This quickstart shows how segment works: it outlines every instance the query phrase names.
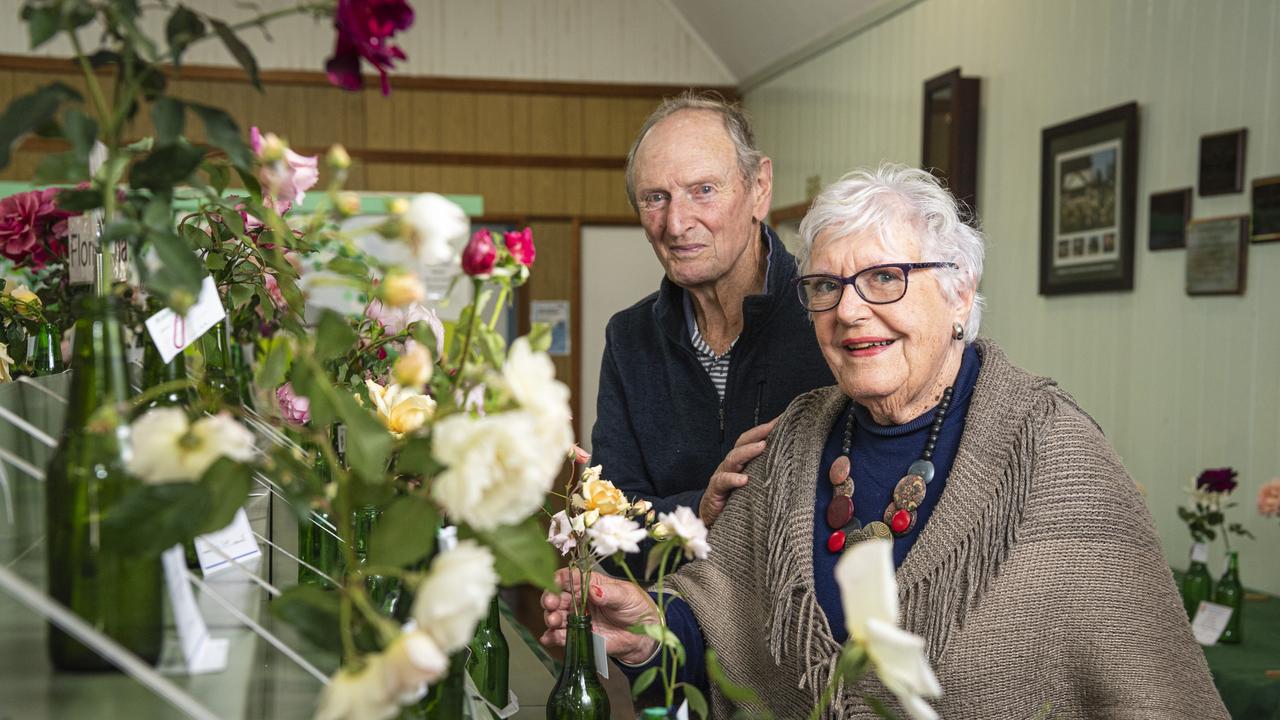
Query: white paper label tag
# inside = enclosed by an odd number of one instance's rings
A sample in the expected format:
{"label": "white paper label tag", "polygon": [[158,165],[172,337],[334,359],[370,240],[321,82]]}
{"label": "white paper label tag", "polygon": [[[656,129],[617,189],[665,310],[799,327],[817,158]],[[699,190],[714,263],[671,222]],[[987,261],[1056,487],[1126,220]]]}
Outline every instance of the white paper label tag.
{"label": "white paper label tag", "polygon": [[1229,607],[1205,601],[1201,601],[1192,623],[1192,631],[1198,643],[1207,646],[1215,645],[1226,627],[1231,617],[1233,610]]}
{"label": "white paper label tag", "polygon": [[1204,543],[1197,542],[1192,544],[1190,557],[1193,562],[1207,563],[1208,559],[1208,546]]}
{"label": "white paper label tag", "polygon": [[98,227],[96,212],[88,212],[68,219],[68,260],[70,284],[75,285],[93,284],[96,280],[96,257],[98,250]]}
{"label": "white paper label tag", "polygon": [[231,558],[238,562],[244,562],[261,555],[261,551],[254,536],[245,510],[241,507],[236,513],[231,523],[221,530],[196,537],[194,542],[197,555],[202,571],[206,577],[217,572],[233,566]]}
{"label": "white paper label tag", "polygon": [[167,307],[146,319],[146,327],[163,360],[167,364],[180,352],[191,344],[226,316],[212,277],[206,276],[197,301],[184,316],[179,316]]}
{"label": "white paper label tag", "polygon": [[687,698],[681,704],[677,711],[677,720],[688,720],[689,714]]}
{"label": "white paper label tag", "polygon": [[335,425],[335,434],[337,450],[338,454],[344,458],[345,458],[346,448],[346,435],[345,424],[339,423]]}
{"label": "white paper label tag", "polygon": [[112,251],[112,277],[115,282],[129,282],[129,251],[127,239],[121,238],[113,242]]}
{"label": "white paper label tag", "polygon": [[604,637],[593,631],[592,636],[596,671],[603,679],[609,679],[609,660],[606,651],[606,643]]}
{"label": "white paper label tag", "polygon": [[457,527],[451,525],[440,528],[437,532],[437,544],[439,552],[447,552],[456,548],[458,540],[457,533]]}
{"label": "white paper label tag", "polygon": [[441,265],[425,266],[419,267],[419,276],[423,281],[426,291],[426,300],[431,301],[437,301],[447,297],[454,278],[458,273],[458,266],[454,263],[446,263]]}
{"label": "white paper label tag", "polygon": [[210,638],[207,626],[196,603],[192,589],[186,575],[187,571],[184,552],[181,545],[176,545],[163,553],[161,557],[176,629],[188,674],[198,674],[224,671],[227,666],[228,640]]}

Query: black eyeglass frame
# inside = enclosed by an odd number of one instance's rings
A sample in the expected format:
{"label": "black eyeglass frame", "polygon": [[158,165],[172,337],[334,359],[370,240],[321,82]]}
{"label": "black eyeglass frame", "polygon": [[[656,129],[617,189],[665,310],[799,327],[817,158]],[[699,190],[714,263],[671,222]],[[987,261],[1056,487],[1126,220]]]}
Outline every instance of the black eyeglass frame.
{"label": "black eyeglass frame", "polygon": [[[809,312],[826,312],[838,306],[844,294],[844,286],[852,286],[859,296],[868,304],[885,305],[899,302],[905,295],[909,286],[910,271],[917,269],[944,268],[959,270],[959,265],[952,262],[920,262],[918,263],[886,263],[865,268],[852,276],[844,277],[821,273],[804,275],[793,279],[791,283],[795,286],[801,305]],[[898,298],[888,301],[875,301],[866,297],[856,283],[857,278],[869,272],[880,270],[885,268],[897,268],[903,272],[903,292]],[[841,290],[836,296],[835,302],[831,306],[817,310],[808,308],[806,294],[800,283],[812,279],[827,279],[841,284]]]}

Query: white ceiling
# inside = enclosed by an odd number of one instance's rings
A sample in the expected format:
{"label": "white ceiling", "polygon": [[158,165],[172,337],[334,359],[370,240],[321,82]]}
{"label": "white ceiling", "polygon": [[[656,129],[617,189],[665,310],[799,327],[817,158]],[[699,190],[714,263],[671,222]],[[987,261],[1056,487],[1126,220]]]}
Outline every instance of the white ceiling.
{"label": "white ceiling", "polygon": [[848,33],[852,28],[883,11],[886,6],[901,5],[893,0],[668,0],[672,8],[685,18],[691,28],[723,63],[738,83],[750,82],[753,78],[772,69],[797,54]]}

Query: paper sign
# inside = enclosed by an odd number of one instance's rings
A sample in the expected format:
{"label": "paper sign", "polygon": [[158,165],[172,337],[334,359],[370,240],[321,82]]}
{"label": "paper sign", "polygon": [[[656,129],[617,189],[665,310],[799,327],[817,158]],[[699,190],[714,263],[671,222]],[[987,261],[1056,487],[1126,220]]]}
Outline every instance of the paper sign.
{"label": "paper sign", "polygon": [[597,674],[605,679],[609,679],[609,660],[606,651],[606,646],[605,639],[599,634],[593,631],[592,636],[596,669]]}
{"label": "paper sign", "polygon": [[68,258],[70,285],[94,284],[96,278],[96,260],[98,253],[98,235],[99,227],[95,211],[68,218]]}
{"label": "paper sign", "polygon": [[1191,560],[1194,562],[1207,563],[1208,559],[1208,546],[1204,543],[1197,542],[1192,544],[1191,551]]}
{"label": "paper sign", "polygon": [[542,301],[536,300],[530,302],[530,317],[532,323],[544,324],[550,327],[551,333],[551,342],[547,353],[553,356],[567,356],[571,353],[572,341],[569,328],[570,316],[570,302],[566,300]]}
{"label": "paper sign", "polygon": [[688,702],[686,698],[681,704],[677,711],[677,720],[688,720],[689,717]]}
{"label": "paper sign", "polygon": [[112,258],[112,278],[114,282],[129,282],[129,256],[128,241],[124,237],[113,241],[111,252]]}
{"label": "paper sign", "polygon": [[170,309],[165,308],[148,318],[145,323],[148,331],[166,365],[180,352],[191,344],[226,316],[214,283],[211,277],[205,276],[198,300],[184,316],[179,316]]}
{"label": "paper sign", "polygon": [[185,554],[181,545],[176,545],[163,553],[161,558],[177,633],[188,674],[198,674],[224,671],[227,666],[228,640],[211,638],[206,624],[195,601],[194,594],[188,581]]}
{"label": "paper sign", "polygon": [[439,552],[447,552],[453,550],[457,545],[458,539],[456,526],[446,526],[441,528],[437,532],[437,544]]}
{"label": "paper sign", "polygon": [[1192,623],[1192,631],[1198,643],[1207,646],[1215,645],[1226,627],[1231,617],[1233,610],[1229,607],[1205,601],[1201,601]]}
{"label": "paper sign", "polygon": [[194,542],[197,555],[202,571],[206,577],[216,572],[232,567],[231,558],[238,562],[243,562],[261,555],[261,551],[254,536],[245,510],[241,508],[236,513],[231,523],[221,530],[196,537]]}
{"label": "paper sign", "polygon": [[426,266],[419,267],[419,276],[423,281],[426,291],[426,301],[438,301],[448,296],[450,288],[458,272],[458,266],[454,263],[445,263],[440,265]]}

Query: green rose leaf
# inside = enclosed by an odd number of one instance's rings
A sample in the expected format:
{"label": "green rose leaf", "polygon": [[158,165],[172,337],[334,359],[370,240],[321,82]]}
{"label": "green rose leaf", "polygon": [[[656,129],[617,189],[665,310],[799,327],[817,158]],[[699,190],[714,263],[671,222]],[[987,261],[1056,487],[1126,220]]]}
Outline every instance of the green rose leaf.
{"label": "green rose leaf", "polygon": [[[81,161],[73,150],[61,153],[52,153],[44,156],[37,167],[33,180],[35,184],[40,185],[81,182],[88,179],[88,170],[87,161]],[[101,205],[101,195],[90,190],[90,194],[97,195],[97,205]]]}
{"label": "green rose leaf", "polygon": [[108,511],[103,520],[104,533],[127,554],[145,557],[155,557],[168,548],[194,538],[202,526],[205,510],[211,502],[207,488],[197,483],[169,483],[158,485],[147,485],[130,492],[115,506]]}
{"label": "green rose leaf", "polygon": [[270,603],[272,614],[295,628],[301,635],[318,648],[336,653],[342,650],[339,619],[340,609],[340,595],[336,592],[326,591],[318,586],[302,584],[288,588]]}
{"label": "green rose leaf", "polygon": [[55,6],[41,6],[30,4],[24,4],[21,13],[21,18],[27,25],[30,44],[30,49],[34,50],[56,35],[61,28],[59,7]]}
{"label": "green rose leaf", "polygon": [[653,682],[656,677],[659,667],[655,666],[644,671],[633,681],[632,685],[631,694],[633,698],[638,698]]}
{"label": "green rose leaf", "polygon": [[300,357],[300,361],[294,364],[290,378],[294,389],[297,394],[307,397],[310,401],[310,415],[312,423],[317,426],[331,425],[337,414],[332,400],[333,392],[327,380],[314,363],[304,361]]}
{"label": "green rose leaf", "polygon": [[708,713],[708,707],[705,698],[700,690],[692,684],[681,682],[676,686],[682,688],[690,710],[697,714],[699,718],[707,719]]}
{"label": "green rose leaf", "polygon": [[246,502],[251,483],[251,467],[226,457],[221,457],[206,470],[199,483],[205,490],[209,503],[201,512],[203,518],[197,529],[197,534],[204,534],[217,531],[229,525],[236,512]]}
{"label": "green rose leaf", "polygon": [[428,478],[433,477],[441,472],[445,468],[433,457],[431,441],[427,438],[411,438],[397,454],[396,469],[398,473]]}
{"label": "green rose leaf", "polygon": [[325,309],[322,314],[316,330],[316,357],[323,361],[332,359],[350,350],[358,341],[356,334],[351,328],[348,322],[339,314],[331,310]]}
{"label": "green rose leaf", "polygon": [[419,495],[406,495],[397,498],[387,507],[376,524],[372,535],[368,557],[369,565],[404,567],[431,553],[435,546],[435,537],[439,519],[434,503]]}
{"label": "green rose leaf", "polygon": [[142,160],[133,166],[130,172],[130,184],[135,187],[147,189],[155,193],[169,194],[174,186],[185,180],[197,169],[204,158],[205,151],[182,142],[159,147]]}
{"label": "green rose leaf", "polygon": [[533,323],[531,327],[530,331],[526,337],[530,347],[535,352],[548,352],[552,338],[550,325],[543,323]]}
{"label": "green rose leaf", "polygon": [[156,131],[156,141],[161,145],[173,145],[183,133],[185,121],[185,107],[183,103],[170,97],[162,97],[155,102],[152,107],[151,115]]}
{"label": "green rose leaf", "polygon": [[54,82],[26,95],[19,97],[11,102],[0,117],[0,170],[8,166],[13,148],[27,135],[49,124],[62,104],[71,100],[79,101],[83,98],[78,92],[62,82]]}
{"label": "green rose leaf", "polygon": [[182,241],[171,229],[161,232],[152,229],[146,236],[155,252],[159,269],[152,271],[147,268],[148,263],[138,263],[139,268],[143,275],[143,280],[148,290],[176,312],[183,313],[193,304],[198,296],[203,279],[207,274],[201,261],[187,244]]}
{"label": "green rose leaf", "polygon": [[517,525],[502,527],[492,531],[482,532],[464,526],[460,528],[460,535],[477,539],[491,550],[495,558],[495,565],[503,585],[532,584],[545,590],[554,591],[558,589],[554,577],[558,562],[555,552],[546,541],[546,532],[534,515]]}
{"label": "green rose leaf", "polygon": [[259,76],[258,64],[248,47],[237,37],[232,29],[223,22],[218,20],[211,20],[214,29],[219,38],[230,53],[245,71],[254,87],[261,92],[263,90]]}
{"label": "green rose leaf", "polygon": [[170,16],[166,24],[166,38],[170,48],[170,54],[175,68],[180,67],[182,55],[191,43],[204,37],[208,31],[199,16],[183,5],[178,5]]}
{"label": "green rose leaf", "polygon": [[97,137],[98,125],[96,121],[74,107],[66,109],[63,118],[63,133],[65,137],[72,145],[72,151],[83,167],[82,174],[87,178],[88,170],[89,156]]}
{"label": "green rose leaf", "polygon": [[232,165],[238,169],[247,172],[251,171],[252,161],[252,153],[244,141],[239,127],[232,117],[224,111],[210,106],[191,104],[191,109],[201,120],[205,126],[207,139],[210,144],[225,152]]}
{"label": "green rose leaf", "polygon": [[56,196],[56,203],[59,208],[72,212],[81,212],[102,207],[103,203],[102,194],[99,190],[92,188],[84,189],[64,189],[59,191]]}
{"label": "green rose leaf", "polygon": [[367,482],[376,484],[383,483],[392,445],[392,438],[384,426],[365,408],[356,402],[354,396],[344,391],[330,389],[334,393],[334,406],[346,426],[347,439],[346,448],[346,459],[351,470]]}
{"label": "green rose leaf", "polygon": [[255,373],[254,384],[260,388],[273,389],[283,384],[290,365],[292,361],[292,346],[287,335],[278,333],[266,342],[266,346],[263,358]]}

